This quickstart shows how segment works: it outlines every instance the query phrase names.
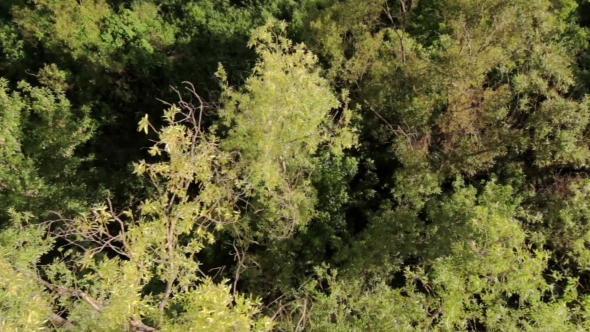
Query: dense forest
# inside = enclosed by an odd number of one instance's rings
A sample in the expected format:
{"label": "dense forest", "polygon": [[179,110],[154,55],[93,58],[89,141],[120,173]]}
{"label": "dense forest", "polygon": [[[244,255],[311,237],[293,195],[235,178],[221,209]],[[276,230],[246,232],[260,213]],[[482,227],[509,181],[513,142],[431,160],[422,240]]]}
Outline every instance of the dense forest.
{"label": "dense forest", "polygon": [[0,0],[0,331],[527,331],[590,331],[590,1],[584,0]]}

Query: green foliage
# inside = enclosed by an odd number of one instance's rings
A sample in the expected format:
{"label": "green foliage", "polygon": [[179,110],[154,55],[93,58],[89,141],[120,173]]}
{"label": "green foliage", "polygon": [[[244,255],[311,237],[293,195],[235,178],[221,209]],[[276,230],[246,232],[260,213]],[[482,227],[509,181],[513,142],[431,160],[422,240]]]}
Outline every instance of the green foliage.
{"label": "green foliage", "polygon": [[[434,181],[418,187],[423,195],[436,193],[437,177],[458,174],[471,175],[491,169],[498,159],[520,155],[531,150],[539,168],[553,164],[581,166],[587,155],[586,149],[580,145],[586,125],[584,112],[587,101],[564,99],[564,95],[574,83],[570,57],[579,47],[573,42],[584,39],[585,32],[579,29],[565,38],[562,33],[571,26],[562,20],[576,5],[571,1],[558,10],[553,9],[550,1],[535,2],[491,1],[483,5],[470,1],[448,1],[436,5],[436,18],[443,27],[436,37],[421,43],[422,33],[409,27],[414,17],[418,20],[433,9],[428,2],[408,8],[403,13],[384,5],[384,1],[348,1],[331,6],[329,12],[310,24],[310,29],[317,34],[318,52],[330,59],[330,75],[335,80],[358,86],[359,101],[369,110],[367,127],[368,133],[381,141],[395,140],[390,149],[397,160],[409,169],[424,169],[416,177],[423,178],[422,173],[440,173],[426,176]],[[408,196],[418,179],[402,170],[396,180]],[[577,123],[552,123],[575,118]],[[390,20],[380,23],[380,17],[386,17]],[[525,17],[517,13],[531,13]],[[347,33],[350,37],[340,38]]]}
{"label": "green foliage", "polygon": [[[35,1],[34,8],[16,7],[13,11],[15,23],[20,26],[25,37],[33,38],[51,50],[55,49],[61,53],[66,52],[75,60],[82,58],[91,65],[95,65],[112,72],[123,71],[127,63],[154,66],[150,62],[163,60],[156,57],[154,48],[162,48],[172,43],[174,39],[174,31],[172,27],[164,23],[159,16],[157,7],[149,2],[138,1],[131,4],[130,8],[122,8],[116,12],[110,7],[106,1],[83,1],[76,5],[67,4],[61,1]],[[151,58],[139,58],[154,54]]]}
{"label": "green foliage", "polygon": [[[216,127],[204,129],[201,124],[205,104],[195,108],[182,101],[163,113],[167,125],[158,132],[159,139],[149,151],[151,155],[167,154],[167,159],[156,163],[139,162],[135,166],[135,173],[147,175],[156,189],[156,194],[142,202],[137,213],[130,210],[117,214],[111,205],[94,207],[90,214],[50,224],[39,229],[51,232],[51,236],[69,243],[71,247],[50,265],[37,267],[41,274],[29,264],[36,263],[33,258],[26,262],[23,273],[47,288],[55,296],[40,307],[48,316],[52,307],[67,307],[67,324],[82,330],[114,330],[132,326],[144,331],[151,331],[153,326],[166,330],[267,330],[273,326],[268,318],[256,318],[258,303],[242,296],[230,294],[230,286],[215,283],[200,273],[197,255],[205,246],[215,241],[214,231],[230,226],[241,236],[250,237],[245,219],[259,219],[257,232],[270,237],[284,236],[285,228],[303,225],[310,217],[293,216],[293,211],[302,205],[311,214],[315,200],[312,196],[310,175],[313,165],[310,161],[322,146],[335,155],[341,155],[343,149],[353,144],[354,135],[347,125],[346,115],[338,124],[329,116],[331,109],[339,106],[339,102],[314,67],[315,59],[300,46],[292,50],[290,42],[282,36],[273,37],[270,23],[255,34],[252,44],[262,56],[254,71],[263,75],[247,80],[242,93],[226,88],[227,107],[221,110],[222,118],[231,128],[226,139],[221,144],[215,134]],[[285,125],[288,121],[293,125],[295,112],[306,121],[288,131],[262,133],[252,126],[253,119],[260,119]],[[290,160],[279,159],[279,150],[264,145],[274,140],[283,140],[285,148],[282,153]],[[277,178],[263,176],[254,170],[270,160],[277,164],[263,169]],[[297,105],[281,104],[269,113],[267,107],[287,97]],[[153,127],[145,116],[139,123],[138,130],[147,132]],[[242,206],[241,201],[268,208],[261,216],[248,205]],[[7,257],[2,263],[12,269],[19,267],[19,262]],[[276,87],[276,92],[262,91],[261,80]],[[250,137],[250,145],[240,145],[245,134]],[[42,326],[45,321],[38,319],[30,326]],[[198,186],[198,195],[190,193],[193,186]],[[273,222],[264,229],[264,221]],[[14,234],[12,227],[5,234]]]}
{"label": "green foliage", "polygon": [[[257,302],[241,296],[231,296],[229,286],[212,283],[208,277],[199,274],[199,265],[194,256],[207,244],[215,240],[208,226],[214,225],[220,226],[235,219],[228,205],[217,206],[224,203],[218,193],[226,182],[211,183],[211,179],[220,174],[213,170],[218,159],[223,166],[224,153],[215,154],[214,136],[202,134],[198,122],[192,122],[193,128],[186,128],[181,122],[173,121],[180,109],[173,107],[164,114],[170,125],[158,133],[161,139],[151,151],[160,154],[159,145],[165,146],[170,161],[147,165],[142,162],[136,166],[136,173],[147,172],[156,187],[158,195],[143,202],[138,213],[127,210],[119,214],[114,212],[112,205],[96,206],[90,214],[58,222],[55,229],[49,224],[37,228],[43,232],[51,231],[51,236],[66,241],[79,250],[67,250],[50,265],[35,267],[38,259],[49,248],[39,247],[44,233],[32,233],[30,242],[23,238],[33,251],[20,250],[18,243],[6,243],[10,248],[2,258],[2,264],[13,277],[28,276],[33,285],[23,283],[24,297],[37,290],[33,286],[35,282],[47,288],[54,296],[36,300],[45,300],[31,315],[25,328],[39,328],[47,323],[43,316],[52,314],[52,308],[67,308],[67,325],[73,325],[78,330],[100,331],[121,330],[133,327],[143,331],[154,331],[150,324],[169,331],[202,330],[268,330],[272,325],[268,319],[255,319]],[[30,307],[23,306],[24,298],[16,298],[7,306],[13,316]],[[200,195],[193,199],[188,192],[190,183],[200,183]],[[3,242],[14,241],[18,233],[13,227],[1,233],[8,239]],[[15,297],[14,286],[7,284],[5,298]],[[163,284],[163,289],[150,287],[155,283]],[[108,251],[115,253],[115,257],[109,257]],[[194,114],[182,114],[193,119]],[[7,325],[21,323],[8,321]]]}
{"label": "green foliage", "polygon": [[[34,267],[40,256],[50,249],[52,242],[43,239],[48,227],[20,227],[10,228],[2,232],[3,257],[0,261],[2,265],[2,326],[7,329],[38,329],[50,323],[70,326],[81,331],[101,331],[124,330],[131,326],[143,331],[154,331],[140,320],[148,321],[167,331],[184,331],[192,329],[207,331],[267,330],[272,326],[268,319],[251,319],[257,313],[256,302],[241,296],[231,296],[229,286],[212,283],[209,279],[198,274],[198,263],[192,258],[212,236],[202,226],[191,222],[195,219],[180,217],[177,211],[170,213],[153,202],[146,201],[142,207],[142,213],[136,220],[128,210],[117,216],[104,205],[93,209],[91,214],[68,221],[66,228],[61,230],[57,236],[86,248],[81,252],[66,250],[60,260],[41,268],[49,281],[43,280]],[[145,293],[144,287],[154,281],[166,283],[165,292]],[[198,229],[189,243],[179,242],[181,235],[191,231],[194,227]],[[68,321],[58,318],[53,312],[58,306],[67,309]],[[113,233],[111,226],[121,224],[128,218],[132,221],[127,228]],[[121,256],[112,258],[104,255],[104,247],[114,250]],[[186,211],[190,207],[180,202],[178,209]],[[52,292],[53,296],[41,290],[41,286]],[[122,244],[119,248],[112,245],[115,241]]]}
{"label": "green foliage", "polygon": [[14,227],[2,230],[0,234],[0,247],[2,254],[0,258],[0,311],[2,315],[0,319],[0,328],[4,331],[33,330],[43,326],[51,310],[51,298],[34,279],[30,278],[23,270],[27,270],[31,263],[37,263],[42,255],[48,252],[54,243],[51,239],[44,239],[44,229],[40,227],[32,227],[25,225],[33,215],[27,214],[18,214],[13,210],[9,210]]}
{"label": "green foliage", "polygon": [[7,80],[0,79],[0,121],[1,125],[0,142],[0,208],[5,211],[10,207],[42,213],[49,209],[57,211],[64,209],[70,211],[84,207],[82,201],[76,199],[73,192],[83,197],[83,184],[74,187],[71,182],[81,162],[74,154],[74,150],[91,137],[93,126],[86,109],[74,110],[60,88],[63,83],[63,73],[54,66],[47,66],[39,72],[39,80],[47,86],[34,87],[24,82],[19,83],[17,91],[10,91]]}
{"label": "green foliage", "polygon": [[[575,0],[439,0],[245,0],[84,0],[69,4],[56,0],[6,0],[0,4],[0,330],[149,331],[269,331],[395,331],[418,330],[577,331],[590,329],[589,297],[590,183],[586,175],[589,166],[588,3]],[[158,99],[179,101],[168,105],[163,117]],[[186,89],[166,88],[184,82]]]}
{"label": "green foliage", "polygon": [[543,330],[569,331],[586,325],[575,325],[572,321],[575,310],[567,309],[568,303],[577,298],[574,279],[567,280],[564,292],[558,291],[542,277],[548,264],[549,252],[533,248],[526,240],[527,235],[520,222],[522,213],[510,187],[489,183],[480,195],[471,187],[456,186],[457,192],[432,208],[429,217],[436,221],[427,227],[429,235],[441,240],[439,247],[428,247],[430,253],[418,267],[405,269],[403,273],[405,284],[398,288],[391,288],[385,279],[366,281],[340,276],[334,272],[318,271],[319,277],[326,280],[329,287],[329,295],[308,287],[310,292],[315,293],[317,301],[309,316],[311,329],[321,331],[417,330],[432,329],[438,331],[481,329],[499,331]]}
{"label": "green foliage", "polygon": [[[332,92],[326,80],[320,77],[316,58],[301,45],[296,45],[281,35],[275,37],[271,22],[254,32],[250,45],[255,47],[260,60],[253,70],[253,76],[245,81],[244,92],[236,92],[226,87],[223,95],[224,109],[219,113],[223,123],[231,128],[226,139],[220,144],[224,150],[239,152],[238,172],[240,177],[248,180],[243,186],[246,193],[256,198],[251,203],[254,209],[262,208],[262,216],[256,225],[264,232],[265,227],[278,237],[284,237],[310,220],[313,214],[316,194],[311,182],[311,176],[320,160],[314,156],[321,149],[328,149],[330,153],[340,157],[344,148],[350,148],[354,143],[354,134],[347,126],[350,114]],[[336,119],[329,113],[343,107],[341,119]],[[284,33],[285,25],[279,25],[279,33]],[[347,98],[345,91],[341,98],[346,104]],[[264,220],[271,222],[269,226],[261,225]],[[220,75],[224,78],[223,70]]]}

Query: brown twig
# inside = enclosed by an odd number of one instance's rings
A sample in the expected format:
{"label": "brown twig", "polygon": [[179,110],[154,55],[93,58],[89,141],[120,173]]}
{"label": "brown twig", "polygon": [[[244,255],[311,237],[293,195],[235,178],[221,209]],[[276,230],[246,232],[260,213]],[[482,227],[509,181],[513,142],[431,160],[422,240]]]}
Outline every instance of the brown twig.
{"label": "brown twig", "polygon": [[68,330],[72,330],[76,328],[76,326],[67,320],[58,315],[54,313],[48,313],[48,318],[52,325],[57,328],[62,328]]}

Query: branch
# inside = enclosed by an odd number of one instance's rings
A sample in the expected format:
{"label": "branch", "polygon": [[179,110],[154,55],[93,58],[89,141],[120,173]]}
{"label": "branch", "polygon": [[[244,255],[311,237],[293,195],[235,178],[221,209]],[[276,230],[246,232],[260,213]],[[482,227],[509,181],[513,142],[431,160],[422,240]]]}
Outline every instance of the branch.
{"label": "branch", "polygon": [[23,271],[18,271],[29,277],[36,280],[36,281],[59,295],[68,294],[75,296],[81,299],[85,302],[97,312],[102,312],[102,307],[98,303],[88,296],[85,292],[77,290],[72,290],[63,286],[53,284],[46,281],[38,277],[34,276],[27,272]]}
{"label": "branch", "polygon": [[174,229],[173,220],[172,222],[168,216],[167,221],[166,249],[168,254],[167,261],[168,259],[168,267],[170,270],[170,274],[169,274],[165,292],[162,299],[159,304],[159,309],[162,314],[166,306],[167,302],[170,297],[172,290],[173,284],[176,278],[175,266],[174,261],[174,249],[175,245],[174,240]]}
{"label": "branch", "polygon": [[[81,299],[85,302],[92,308],[99,313],[103,311],[102,306],[84,292],[79,290],[73,290],[63,286],[53,284],[42,279],[26,271],[21,270],[17,268],[17,271],[35,280],[39,283],[51,290],[55,292],[59,295],[68,294],[75,296]],[[144,324],[140,321],[134,318],[130,318],[130,324],[134,327],[140,331],[145,332],[150,332],[155,331],[155,328],[150,327]],[[60,317],[55,321],[64,321],[69,324],[73,325],[57,315],[50,315],[50,319]]]}
{"label": "branch", "polygon": [[233,290],[233,295],[235,296],[238,291],[237,288],[237,284],[239,280],[241,272],[248,268],[247,267],[244,263],[246,252],[244,251],[241,255],[239,250],[236,245],[236,240],[234,240],[232,244],[233,247],[235,251],[234,254],[234,259],[237,263],[237,266],[234,277]]}
{"label": "branch", "polygon": [[63,328],[67,330],[71,330],[76,328],[76,326],[67,320],[58,315],[54,313],[52,313],[48,314],[48,316],[49,321],[56,327],[61,328]]}
{"label": "branch", "polygon": [[139,331],[146,332],[151,332],[156,331],[156,329],[152,327],[146,325],[141,322],[141,321],[133,319],[130,319],[130,325],[135,328]]}
{"label": "branch", "polygon": [[[406,56],[404,48],[404,39],[403,34],[398,33],[400,32],[395,27],[395,21],[393,18],[389,7],[387,1],[385,2],[386,10],[385,12],[388,17],[393,25],[394,29],[393,29],[397,35],[400,41],[400,45],[402,54],[402,59],[403,63],[406,63]],[[405,17],[406,11],[405,7],[404,0],[400,1],[404,15],[404,24],[403,31],[405,34]]]}

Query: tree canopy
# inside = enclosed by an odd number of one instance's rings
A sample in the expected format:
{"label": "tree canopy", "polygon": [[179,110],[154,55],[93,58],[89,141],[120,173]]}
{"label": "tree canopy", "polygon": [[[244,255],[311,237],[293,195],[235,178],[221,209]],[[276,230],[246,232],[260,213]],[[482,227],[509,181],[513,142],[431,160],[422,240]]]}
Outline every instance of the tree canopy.
{"label": "tree canopy", "polygon": [[239,0],[82,0],[69,3],[56,0],[12,0],[0,2],[0,331],[578,331],[590,329],[590,98],[589,2],[582,0]]}

